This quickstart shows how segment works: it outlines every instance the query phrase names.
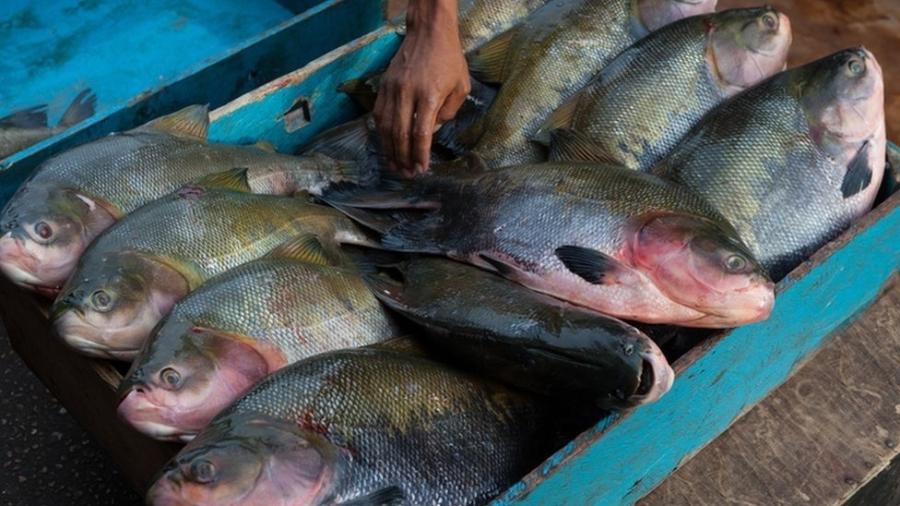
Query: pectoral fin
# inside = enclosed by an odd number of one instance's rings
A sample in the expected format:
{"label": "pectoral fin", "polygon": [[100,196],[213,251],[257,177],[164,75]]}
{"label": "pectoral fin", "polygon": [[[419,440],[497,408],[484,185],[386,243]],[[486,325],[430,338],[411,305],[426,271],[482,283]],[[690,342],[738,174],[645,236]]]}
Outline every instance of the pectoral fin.
{"label": "pectoral fin", "polygon": [[627,268],[610,256],[596,250],[575,246],[560,246],[555,252],[560,261],[572,272],[590,283],[598,285],[605,284],[612,284],[617,282],[618,273]]}
{"label": "pectoral fin", "polygon": [[469,70],[474,77],[485,83],[502,83],[505,78],[505,66],[511,44],[518,32],[519,27],[514,27],[498,35],[473,52],[468,56]]}
{"label": "pectoral fin", "polygon": [[848,165],[841,187],[842,194],[845,199],[853,196],[865,189],[871,182],[873,174],[869,159],[870,143],[866,141]]}

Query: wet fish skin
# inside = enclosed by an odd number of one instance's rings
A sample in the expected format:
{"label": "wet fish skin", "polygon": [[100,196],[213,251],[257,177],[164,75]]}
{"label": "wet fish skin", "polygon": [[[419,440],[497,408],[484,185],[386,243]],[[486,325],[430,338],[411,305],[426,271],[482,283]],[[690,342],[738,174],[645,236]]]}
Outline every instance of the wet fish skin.
{"label": "wet fish skin", "polygon": [[552,129],[565,129],[555,135],[556,145],[551,150],[557,159],[580,159],[604,161],[620,164],[636,170],[647,170],[667,154],[702,116],[722,101],[784,69],[791,42],[790,22],[787,16],[769,7],[731,10],[683,19],[664,27],[642,39],[618,55],[584,88],[553,113],[534,138],[548,144]]}
{"label": "wet fish skin", "polygon": [[57,333],[71,345],[84,353],[111,358],[132,359],[152,329],[177,301],[215,275],[262,256],[281,244],[300,235],[314,234],[330,249],[339,241],[363,243],[367,240],[352,223],[333,209],[309,203],[299,198],[258,195],[224,189],[187,186],[180,190],[139,209],[112,227],[92,244],[82,257],[74,274],[64,286],[51,311]]}
{"label": "wet fish skin", "polygon": [[[549,162],[490,171],[480,170],[463,176],[458,166],[450,177],[432,176],[409,183],[394,182],[395,188],[387,191],[353,190],[328,192],[322,197],[362,223],[383,232],[382,247],[399,251],[442,254],[497,272],[532,289],[626,320],[703,327],[734,326],[768,317],[774,297],[772,284],[729,224],[698,195],[654,176],[614,166],[582,162]],[[374,210],[408,210],[397,220],[372,219]]]}
{"label": "wet fish skin", "polygon": [[863,48],[844,50],[801,67],[783,72],[728,101],[707,115],[653,171],[698,192],[733,223],[747,244],[774,279],[780,279],[828,241],[835,237],[871,207],[883,177],[886,146],[882,71],[874,56]]}
{"label": "wet fish skin", "polygon": [[530,468],[539,445],[544,418],[536,402],[495,384],[452,370],[435,362],[387,350],[361,349],[331,352],[294,364],[268,377],[220,415],[170,463],[148,493],[148,504],[272,504],[275,497],[288,504],[337,504],[358,500],[362,503],[385,504],[392,500],[410,504],[482,504],[495,497]]}
{"label": "wet fish skin", "polygon": [[395,267],[401,273],[402,283],[391,280],[386,274],[366,276],[375,295],[388,306],[428,330],[424,336],[446,354],[456,357],[461,364],[504,383],[555,398],[580,398],[608,407],[630,406],[655,401],[671,387],[674,373],[660,350],[646,335],[622,321],[583,309],[534,292],[483,270],[446,259],[423,257],[409,260]]}
{"label": "wet fish skin", "polygon": [[[715,6],[715,0],[686,1],[674,0],[553,0],[535,12],[514,29],[504,35],[506,42],[499,38],[483,46],[468,59],[474,76],[490,82],[502,82],[501,90],[484,120],[460,136],[463,144],[468,145],[492,167],[497,167],[541,161],[546,158],[544,150],[530,140],[548,115],[582,87],[617,54],[653,30],[689,15],[711,12]],[[504,52],[501,44],[509,45]]]}
{"label": "wet fish skin", "polygon": [[526,18],[531,13],[546,4],[548,0],[460,0],[459,5],[459,28],[461,45],[465,53],[474,50],[495,36],[511,28]]}
{"label": "wet fish skin", "polygon": [[319,156],[301,158],[284,155],[256,147],[231,146],[205,143],[209,119],[207,106],[191,106],[168,116],[164,116],[136,129],[108,136],[61,153],[42,164],[6,205],[0,218],[0,269],[17,284],[53,296],[72,272],[79,257],[95,237],[118,220],[145,204],[175,190],[185,184],[219,172],[245,168],[244,178],[249,192],[285,195],[301,190],[316,193],[333,181],[356,180],[357,166]]}
{"label": "wet fish skin", "polygon": [[[358,347],[382,341],[399,334],[393,323],[354,268],[331,263],[312,263],[295,258],[270,255],[235,268],[213,278],[178,303],[154,331],[120,386],[119,416],[144,433],[157,439],[184,440],[192,438],[222,409],[236,400],[257,381],[283,367],[314,355],[338,349]],[[174,384],[165,380],[177,378]]]}

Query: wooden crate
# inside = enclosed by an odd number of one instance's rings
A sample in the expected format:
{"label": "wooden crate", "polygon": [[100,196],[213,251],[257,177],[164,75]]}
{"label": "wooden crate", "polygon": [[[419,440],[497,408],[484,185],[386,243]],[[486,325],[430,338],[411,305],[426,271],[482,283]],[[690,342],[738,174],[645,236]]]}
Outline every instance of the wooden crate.
{"label": "wooden crate", "polygon": [[[627,504],[637,501],[791,375],[793,371],[825,343],[831,333],[865,309],[900,263],[900,192],[888,198],[851,229],[817,253],[780,283],[775,308],[770,320],[713,336],[674,363],[678,377],[672,390],[657,403],[609,416],[565,446],[496,500],[496,504]],[[391,27],[382,28],[331,52],[212,111],[211,141],[239,143],[267,140],[284,152],[294,152],[318,133],[360,113],[350,100],[336,90],[337,83],[385,67],[398,46],[400,37]],[[59,348],[58,355],[50,355],[55,345],[34,301],[10,291],[4,284],[2,307],[16,348],[65,404],[92,404],[88,407],[70,409],[108,448],[131,443],[135,449],[113,454],[137,484],[146,484],[146,474],[153,465],[135,466],[135,455],[157,455],[160,460],[170,448],[158,447],[116,424],[120,432],[107,429],[115,423],[109,391],[119,378],[107,365],[78,357]],[[87,395],[64,391],[64,381],[56,378],[64,370],[53,366],[49,361],[71,361],[75,370],[93,369],[95,391]],[[46,153],[36,149],[11,166],[9,180],[0,171],[0,185],[17,184]],[[183,88],[208,87],[217,74],[205,70],[179,83]],[[216,69],[224,75],[243,66],[233,62]],[[91,376],[74,370],[67,373],[72,378]],[[68,145],[84,140],[76,137]]]}

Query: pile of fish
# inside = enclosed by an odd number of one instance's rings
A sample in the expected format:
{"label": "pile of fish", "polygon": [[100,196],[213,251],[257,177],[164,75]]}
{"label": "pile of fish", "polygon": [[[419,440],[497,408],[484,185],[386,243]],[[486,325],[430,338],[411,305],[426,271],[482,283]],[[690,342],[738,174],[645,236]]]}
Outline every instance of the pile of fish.
{"label": "pile of fish", "polygon": [[[409,181],[383,170],[371,120],[364,117],[320,134],[300,155],[278,154],[270,145],[234,146],[207,142],[208,108],[196,105],[64,152],[43,163],[9,201],[0,219],[0,269],[14,283],[54,299],[50,315],[58,337],[83,354],[133,363],[120,388],[119,416],[154,439],[189,442],[167,466],[147,496],[151,504],[483,504],[503,491],[569,436],[559,406],[588,406],[592,415],[655,401],[668,391],[676,378],[660,346],[637,327],[645,324],[724,329],[765,320],[773,309],[776,282],[871,208],[882,180],[886,147],[882,72],[871,52],[850,48],[786,71],[792,31],[787,16],[769,7],[713,12],[716,0],[471,0],[462,2],[461,32],[476,90],[458,118],[436,134],[431,174]],[[372,80],[362,77],[353,87],[372,98]]]}

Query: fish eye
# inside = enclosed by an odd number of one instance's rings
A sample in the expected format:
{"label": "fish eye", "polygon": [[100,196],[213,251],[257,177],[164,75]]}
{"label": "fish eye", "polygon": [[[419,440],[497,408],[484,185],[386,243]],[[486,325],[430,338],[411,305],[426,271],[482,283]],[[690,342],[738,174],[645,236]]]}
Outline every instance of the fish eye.
{"label": "fish eye", "polygon": [[200,459],[193,462],[190,467],[190,473],[194,481],[203,484],[212,482],[215,478],[216,472],[215,466],[209,461],[205,459]]}
{"label": "fish eye", "polygon": [[766,28],[771,29],[776,29],[778,25],[778,19],[775,14],[771,12],[766,12],[762,17],[762,21]]}
{"label": "fish eye", "polygon": [[40,239],[47,240],[51,238],[53,234],[52,226],[43,221],[35,223],[34,228],[35,233]]}
{"label": "fish eye", "polygon": [[724,262],[724,266],[727,271],[731,273],[736,273],[741,272],[747,267],[748,263],[747,259],[740,255],[736,254],[731,254],[725,258]]}
{"label": "fish eye", "polygon": [[172,389],[176,389],[180,387],[182,379],[180,373],[171,367],[167,367],[162,370],[159,375],[161,380],[166,387]]}
{"label": "fish eye", "polygon": [[849,70],[852,75],[858,75],[862,73],[865,69],[865,65],[863,61],[859,59],[855,58],[849,61],[847,65]]}
{"label": "fish eye", "polygon": [[96,290],[91,296],[91,302],[94,308],[99,311],[107,311],[111,309],[112,303],[112,298],[106,291],[102,290]]}

